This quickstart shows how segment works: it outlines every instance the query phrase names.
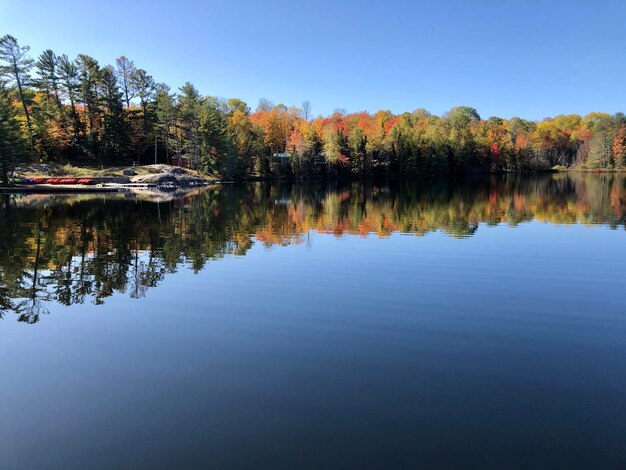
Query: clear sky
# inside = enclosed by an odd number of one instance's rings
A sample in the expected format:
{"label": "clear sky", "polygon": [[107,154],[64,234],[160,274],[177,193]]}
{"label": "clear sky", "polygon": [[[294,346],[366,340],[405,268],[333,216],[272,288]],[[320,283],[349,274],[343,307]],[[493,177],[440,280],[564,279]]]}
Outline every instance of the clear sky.
{"label": "clear sky", "polygon": [[516,115],[535,120],[562,113],[626,112],[626,1],[580,0],[558,1],[518,0],[464,1],[320,0],[309,2],[292,0],[150,1],[124,0],[0,0],[0,34],[13,34],[36,55],[46,48],[72,56],[84,52],[107,64],[123,54],[161,81],[175,88],[190,80],[203,94],[241,98],[254,108],[261,97],[289,105],[299,105],[307,98],[313,105],[313,114],[325,114],[344,107],[348,112],[383,109],[401,112],[423,107],[438,115],[456,105],[473,105],[484,118],[494,115],[509,117]]}

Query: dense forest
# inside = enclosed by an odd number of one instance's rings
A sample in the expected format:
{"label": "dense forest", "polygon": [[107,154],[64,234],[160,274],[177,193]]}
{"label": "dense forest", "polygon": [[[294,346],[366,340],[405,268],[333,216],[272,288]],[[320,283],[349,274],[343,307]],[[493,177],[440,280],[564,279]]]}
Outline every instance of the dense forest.
{"label": "dense forest", "polygon": [[329,176],[424,175],[481,171],[519,171],[547,169],[556,166],[619,171],[626,163],[626,115],[594,112],[585,116],[561,115],[536,122],[516,117],[505,119],[497,117],[481,118],[475,109],[465,106],[453,108],[440,117],[421,109],[396,115],[386,110],[348,114],[340,108],[328,117],[312,116],[312,106],[306,100],[301,107],[278,105],[262,98],[254,112],[243,100],[203,96],[189,81],[176,91],[155,79],[123,55],[112,65],[101,65],[95,58],[82,54],[73,59],[46,49],[35,59],[13,36],[5,35],[0,40],[0,176],[4,181],[16,165],[28,162],[55,162],[97,166],[161,163],[186,160],[195,169],[227,179],[290,176]]}
{"label": "dense forest", "polygon": [[613,228],[624,228],[626,224],[626,180],[622,174],[582,175],[546,174],[538,176],[494,175],[459,179],[439,178],[428,184],[419,185],[407,180],[392,180],[389,185],[379,185],[368,180],[347,182],[329,180],[327,184],[282,182],[278,184],[219,185],[201,189],[195,194],[174,195],[168,200],[143,200],[131,194],[118,193],[109,196],[105,205],[99,195],[62,196],[34,194],[18,198],[5,195],[0,209],[4,235],[0,238],[0,318],[7,312],[15,312],[21,321],[35,323],[53,302],[69,305],[87,302],[102,303],[111,295],[124,292],[134,298],[142,297],[170,274],[185,266],[199,272],[211,262],[229,254],[244,256],[256,241],[266,246],[313,243],[309,238],[312,231],[338,237],[349,235],[388,237],[395,231],[420,236],[439,230],[456,238],[472,237],[482,226],[506,223],[513,226],[532,220],[545,221],[557,224],[606,224]]}

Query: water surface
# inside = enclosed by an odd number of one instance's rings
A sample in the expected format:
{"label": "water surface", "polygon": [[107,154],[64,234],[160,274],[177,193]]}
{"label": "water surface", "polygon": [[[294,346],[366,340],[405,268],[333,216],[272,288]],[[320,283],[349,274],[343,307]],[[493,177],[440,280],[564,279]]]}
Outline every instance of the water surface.
{"label": "water surface", "polygon": [[626,282],[626,189],[624,177],[607,175],[547,175],[531,177],[503,176],[446,181],[333,184],[329,183],[226,185],[188,194],[5,197],[0,212],[0,340],[4,353],[0,368],[0,468],[107,468],[195,466],[213,468],[485,468],[621,468],[626,466],[626,319],[623,296]]}

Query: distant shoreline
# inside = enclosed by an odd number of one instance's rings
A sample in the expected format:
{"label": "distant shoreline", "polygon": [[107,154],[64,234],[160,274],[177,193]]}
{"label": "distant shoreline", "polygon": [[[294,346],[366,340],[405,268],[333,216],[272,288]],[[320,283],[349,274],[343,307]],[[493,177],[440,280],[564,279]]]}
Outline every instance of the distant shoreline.
{"label": "distant shoreline", "polygon": [[[37,184],[19,183],[7,186],[0,185],[0,194],[39,194],[106,193],[144,191],[156,191],[165,192],[176,189],[185,190],[220,184],[256,182],[304,182],[329,180],[346,182],[355,181],[378,181],[388,179],[399,180],[445,178],[460,178],[495,175],[516,175],[569,173],[580,174],[626,174],[626,169],[555,168],[531,171],[476,171],[453,175],[417,175],[413,176],[401,175],[375,175],[367,177],[355,176],[351,178],[314,176],[305,178],[273,176],[252,176],[239,180],[220,180],[196,173],[191,183],[171,177],[173,172],[187,176],[191,171],[167,165],[158,165],[160,172],[151,172],[149,177],[134,181],[129,176],[123,176],[123,172],[149,170],[155,165],[143,167],[114,167],[94,170],[95,176],[88,176],[88,168],[73,167],[65,174],[55,174],[54,177],[30,169],[24,173],[29,176],[15,178],[64,180],[75,179],[76,173],[80,173],[83,179],[93,180],[93,184],[53,184],[41,183]],[[109,176],[96,176],[102,172],[112,174]]]}

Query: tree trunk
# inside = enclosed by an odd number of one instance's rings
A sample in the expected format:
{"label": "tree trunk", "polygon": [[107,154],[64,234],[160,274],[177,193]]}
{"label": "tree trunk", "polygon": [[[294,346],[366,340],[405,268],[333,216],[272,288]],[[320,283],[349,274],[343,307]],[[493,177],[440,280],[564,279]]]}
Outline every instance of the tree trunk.
{"label": "tree trunk", "polygon": [[166,162],[164,163],[169,164],[169,142],[168,144],[169,138],[169,125],[166,121],[165,128],[165,138]]}
{"label": "tree trunk", "polygon": [[3,160],[2,163],[2,179],[1,181],[3,185],[7,185],[7,187],[9,182],[8,175],[8,166],[5,160]]}
{"label": "tree trunk", "polygon": [[52,81],[55,97],[56,103],[60,113],[63,114],[64,109],[63,108],[59,95],[58,86],[56,80]]}
{"label": "tree trunk", "polygon": [[148,127],[147,108],[147,103],[143,101],[142,102],[143,118],[144,132],[147,133],[148,131]]}
{"label": "tree trunk", "polygon": [[33,132],[31,120],[29,111],[25,101],[24,96],[22,85],[19,75],[16,62],[14,64],[14,72],[16,79],[20,100],[23,106],[24,111],[27,123],[29,134],[29,142],[31,154],[35,155],[34,154],[34,149]]}

